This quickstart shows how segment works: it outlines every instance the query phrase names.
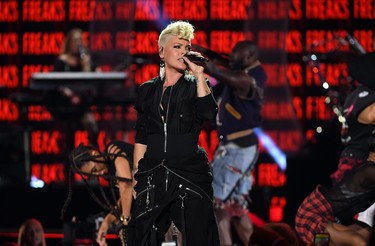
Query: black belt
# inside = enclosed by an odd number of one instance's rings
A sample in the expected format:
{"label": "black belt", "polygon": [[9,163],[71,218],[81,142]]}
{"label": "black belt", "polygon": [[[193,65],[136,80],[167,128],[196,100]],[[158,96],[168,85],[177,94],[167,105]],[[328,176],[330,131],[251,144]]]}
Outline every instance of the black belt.
{"label": "black belt", "polygon": [[157,159],[176,158],[185,157],[192,154],[196,153],[198,149],[198,134],[187,134],[167,135],[166,150],[165,152],[165,139],[164,135],[155,134],[147,136],[147,156],[152,159]]}

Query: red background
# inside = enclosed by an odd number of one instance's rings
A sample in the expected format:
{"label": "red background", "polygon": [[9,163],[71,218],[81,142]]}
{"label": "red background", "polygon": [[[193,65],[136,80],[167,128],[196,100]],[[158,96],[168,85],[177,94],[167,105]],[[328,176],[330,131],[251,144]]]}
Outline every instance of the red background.
{"label": "red background", "polygon": [[[73,27],[82,28],[95,61],[104,71],[110,71],[120,64],[129,76],[123,86],[133,91],[137,85],[158,74],[157,38],[160,31],[172,20],[188,20],[197,28],[194,43],[226,55],[237,41],[248,38],[256,41],[261,52],[260,57],[268,75],[263,114],[263,130],[287,156],[287,171],[281,170],[267,150],[262,145],[262,153],[253,172],[254,182],[251,210],[266,221],[284,221],[293,224],[295,210],[301,200],[318,183],[328,182],[328,175],[335,169],[340,148],[338,134],[340,126],[332,110],[325,102],[326,92],[321,85],[321,79],[308,63],[303,62],[303,57],[310,54],[317,54],[321,74],[343,100],[348,91],[346,66],[345,62],[352,49],[345,40],[348,33],[357,39],[367,52],[373,52],[375,1],[355,0],[260,0],[256,1],[234,0],[194,0],[92,1],[88,0],[24,1],[2,0],[0,7],[0,134],[3,160],[0,165],[3,180],[11,180],[1,186],[1,193],[6,197],[1,204],[0,228],[17,227],[26,217],[39,217],[47,227],[60,228],[61,222],[57,219],[67,193],[66,178],[64,171],[67,149],[62,143],[67,136],[74,136],[74,144],[87,141],[86,133],[78,130],[71,132],[60,128],[60,123],[55,121],[43,104],[21,104],[12,100],[12,96],[28,91],[29,78],[33,72],[48,72],[52,70],[54,61],[58,55],[65,33]],[[121,139],[132,142],[135,138],[132,129],[135,118],[131,105],[93,105],[101,130],[98,142],[102,148],[106,139]],[[76,189],[79,193],[72,205],[72,214],[77,214],[83,221],[88,215],[99,211],[95,204],[86,203],[90,198],[81,199],[87,195],[78,182]],[[217,142],[215,131],[209,128],[201,134],[200,143],[208,151],[211,158]],[[45,187],[37,190],[27,187],[31,174],[44,181]],[[324,129],[320,134],[315,131],[320,126]],[[11,158],[12,153],[16,155],[16,159]]]}

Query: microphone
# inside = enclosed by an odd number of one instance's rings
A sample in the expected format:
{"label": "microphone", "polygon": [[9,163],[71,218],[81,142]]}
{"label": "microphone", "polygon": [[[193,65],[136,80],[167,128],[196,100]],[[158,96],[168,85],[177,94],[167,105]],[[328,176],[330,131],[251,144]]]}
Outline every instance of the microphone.
{"label": "microphone", "polygon": [[362,54],[365,54],[366,52],[362,45],[352,36],[349,34],[347,34],[347,38],[349,42],[350,45]]}
{"label": "microphone", "polygon": [[207,63],[208,59],[202,56],[200,56],[188,54],[184,56],[186,57],[192,62],[198,65],[203,65],[206,61]]}
{"label": "microphone", "polygon": [[86,49],[81,42],[78,42],[77,44],[80,57],[82,59],[87,55],[87,51]]}
{"label": "microphone", "polygon": [[344,38],[338,37],[337,39],[339,44],[344,46],[347,45],[348,45],[348,40],[347,42]]}
{"label": "microphone", "polygon": [[349,44],[347,40],[345,39],[347,38],[344,38],[337,34],[334,34],[333,39],[334,40],[336,40],[337,41],[339,45],[343,45],[344,46]]}

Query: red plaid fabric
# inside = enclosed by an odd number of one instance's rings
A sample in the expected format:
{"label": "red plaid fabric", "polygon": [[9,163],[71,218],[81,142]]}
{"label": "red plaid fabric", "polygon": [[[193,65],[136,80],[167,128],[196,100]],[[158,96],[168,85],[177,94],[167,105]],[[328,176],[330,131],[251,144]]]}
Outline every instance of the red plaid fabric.
{"label": "red plaid fabric", "polygon": [[319,184],[314,191],[308,196],[304,200],[300,206],[297,212],[295,222],[295,228],[299,236],[304,243],[309,244],[314,242],[314,237],[315,233],[323,233],[329,222],[335,222],[335,220],[331,206],[325,198],[319,191]]}

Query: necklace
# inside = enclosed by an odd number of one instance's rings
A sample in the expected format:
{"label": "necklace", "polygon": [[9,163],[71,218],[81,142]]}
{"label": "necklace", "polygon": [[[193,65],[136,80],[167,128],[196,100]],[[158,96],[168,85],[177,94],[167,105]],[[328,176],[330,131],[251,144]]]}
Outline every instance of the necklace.
{"label": "necklace", "polygon": [[166,79],[163,84],[163,89],[165,89],[171,85],[168,85],[168,81]]}
{"label": "necklace", "polygon": [[169,84],[168,85],[168,81],[166,79],[163,84],[163,92],[169,87],[174,86]]}

